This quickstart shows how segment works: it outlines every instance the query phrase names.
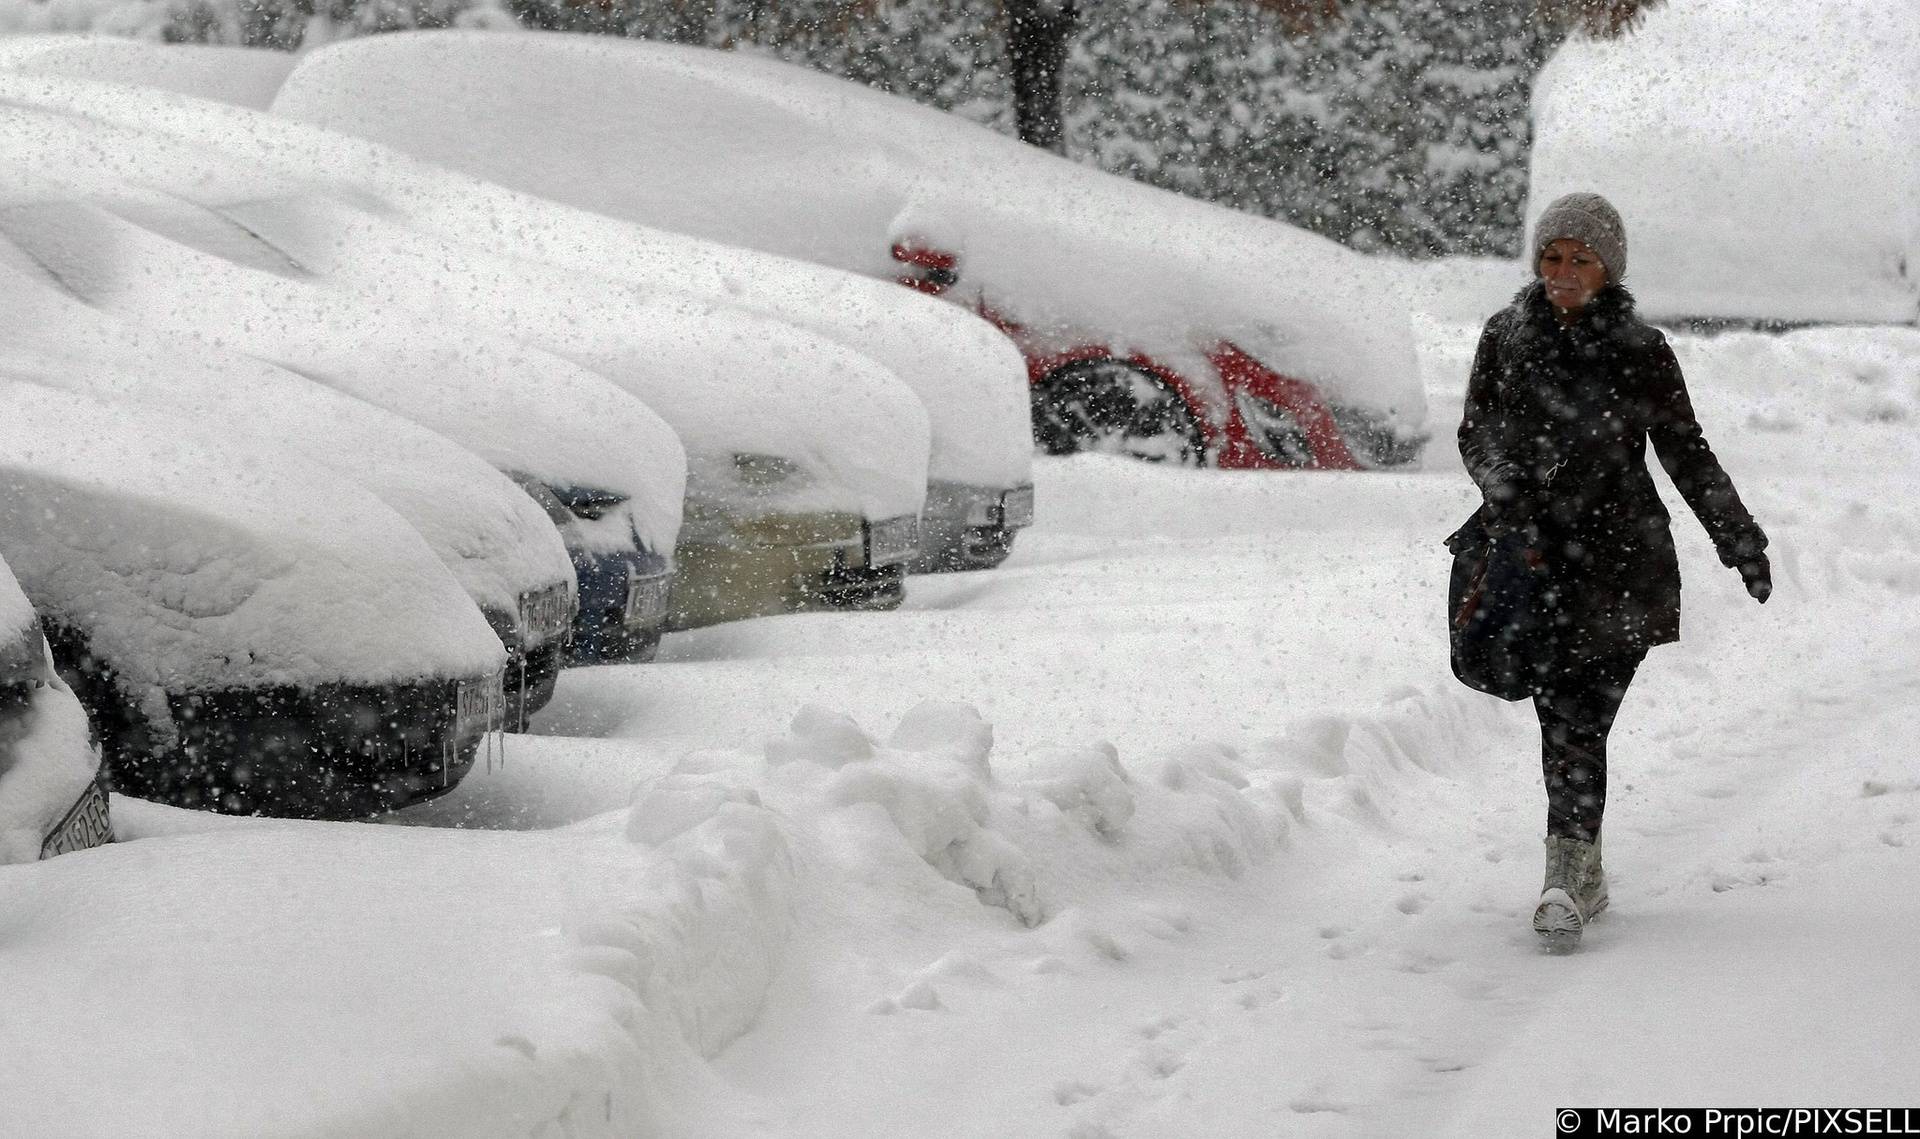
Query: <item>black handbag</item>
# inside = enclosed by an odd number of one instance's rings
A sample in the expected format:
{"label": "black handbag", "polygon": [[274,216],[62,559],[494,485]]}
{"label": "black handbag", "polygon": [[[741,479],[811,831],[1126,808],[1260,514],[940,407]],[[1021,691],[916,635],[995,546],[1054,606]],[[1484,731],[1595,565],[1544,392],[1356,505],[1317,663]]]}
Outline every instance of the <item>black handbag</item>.
{"label": "black handbag", "polygon": [[1524,699],[1537,692],[1546,667],[1537,636],[1544,631],[1540,611],[1546,590],[1546,572],[1528,564],[1523,540],[1518,535],[1492,536],[1486,531],[1484,507],[1447,539],[1447,548],[1454,554],[1448,599],[1451,664],[1456,678],[1469,687],[1509,701]]}

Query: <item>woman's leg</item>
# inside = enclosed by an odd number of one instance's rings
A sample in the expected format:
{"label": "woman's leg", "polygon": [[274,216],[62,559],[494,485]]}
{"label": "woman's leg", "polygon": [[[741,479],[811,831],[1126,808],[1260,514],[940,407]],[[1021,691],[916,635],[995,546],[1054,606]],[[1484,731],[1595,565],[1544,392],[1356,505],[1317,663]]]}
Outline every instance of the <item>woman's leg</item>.
{"label": "woman's leg", "polygon": [[1541,727],[1543,772],[1548,800],[1548,835],[1592,841],[1598,838],[1606,797],[1606,741],[1614,720],[1643,654],[1575,661],[1554,673],[1547,688],[1533,698]]}

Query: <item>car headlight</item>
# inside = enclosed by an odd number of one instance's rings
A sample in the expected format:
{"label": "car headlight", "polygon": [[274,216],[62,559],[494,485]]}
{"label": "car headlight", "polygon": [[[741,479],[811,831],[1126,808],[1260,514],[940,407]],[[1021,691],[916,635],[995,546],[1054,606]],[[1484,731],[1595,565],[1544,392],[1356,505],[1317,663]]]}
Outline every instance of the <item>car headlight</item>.
{"label": "car headlight", "polygon": [[574,516],[586,520],[598,520],[616,507],[629,500],[629,496],[619,492],[594,488],[555,485],[550,487],[551,492]]}
{"label": "car headlight", "polygon": [[745,486],[765,490],[780,487],[800,478],[805,472],[800,464],[786,457],[761,453],[733,453],[732,458],[737,478]]}

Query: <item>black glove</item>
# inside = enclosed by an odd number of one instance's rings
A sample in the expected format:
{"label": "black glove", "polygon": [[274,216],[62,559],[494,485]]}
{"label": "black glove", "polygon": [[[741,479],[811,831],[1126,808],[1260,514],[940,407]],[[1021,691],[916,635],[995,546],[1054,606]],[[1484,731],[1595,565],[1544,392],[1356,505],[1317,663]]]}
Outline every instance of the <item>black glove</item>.
{"label": "black glove", "polygon": [[1772,590],[1769,560],[1763,552],[1752,555],[1748,560],[1740,562],[1736,568],[1740,574],[1747,592],[1758,602],[1764,604],[1768,599]]}

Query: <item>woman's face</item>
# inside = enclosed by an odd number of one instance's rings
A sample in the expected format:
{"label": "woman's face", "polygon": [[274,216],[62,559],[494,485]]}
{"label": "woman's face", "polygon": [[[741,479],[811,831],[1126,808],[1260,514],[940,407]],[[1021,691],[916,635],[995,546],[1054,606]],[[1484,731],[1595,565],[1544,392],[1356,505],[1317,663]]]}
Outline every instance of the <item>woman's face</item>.
{"label": "woman's face", "polygon": [[1555,308],[1564,311],[1581,310],[1607,283],[1608,271],[1597,254],[1585,243],[1575,239],[1564,238],[1553,241],[1542,251],[1537,269],[1545,285],[1547,298]]}

